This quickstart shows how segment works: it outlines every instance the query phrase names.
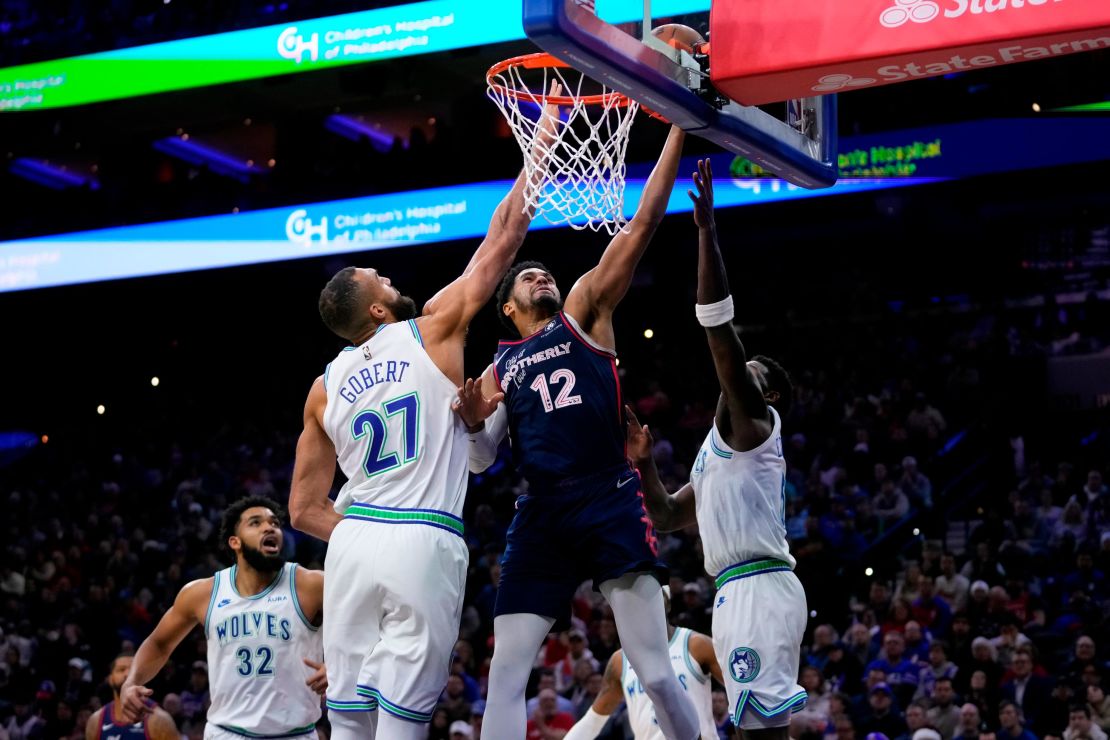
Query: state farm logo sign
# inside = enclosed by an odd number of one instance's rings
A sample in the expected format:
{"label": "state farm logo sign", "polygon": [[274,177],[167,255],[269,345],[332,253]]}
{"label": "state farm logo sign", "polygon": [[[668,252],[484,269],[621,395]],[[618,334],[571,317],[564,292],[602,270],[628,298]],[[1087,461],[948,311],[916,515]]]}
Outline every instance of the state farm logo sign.
{"label": "state farm logo sign", "polygon": [[909,23],[927,23],[942,15],[946,18],[956,18],[969,13],[973,15],[988,14],[1011,9],[1020,9],[1030,6],[1040,6],[1062,1],[1060,0],[949,0],[950,6],[942,9],[940,4],[934,0],[895,0],[894,5],[883,10],[879,16],[879,23],[886,28],[897,28]]}

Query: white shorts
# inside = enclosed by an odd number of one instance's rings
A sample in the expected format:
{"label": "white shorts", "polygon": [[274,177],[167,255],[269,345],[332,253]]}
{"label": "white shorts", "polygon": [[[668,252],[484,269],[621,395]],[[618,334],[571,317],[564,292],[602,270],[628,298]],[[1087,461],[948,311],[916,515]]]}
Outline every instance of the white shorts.
{"label": "white shorts", "polygon": [[281,738],[289,740],[318,740],[318,736],[315,730],[308,734],[292,735],[256,735],[258,734],[247,735],[231,732],[211,723],[206,723],[204,730],[204,740],[244,740],[244,738]]}
{"label": "white shorts", "polygon": [[720,585],[714,605],[712,631],[715,653],[722,670],[734,725],[745,730],[789,726],[791,712],[804,706],[807,694],[798,682],[801,646],[808,618],[805,592],[799,580],[784,562],[782,571],[761,569],[767,561],[757,561],[727,569],[717,578]]}
{"label": "white shorts", "polygon": [[380,710],[413,722],[428,723],[448,677],[451,652],[458,635],[470,551],[459,533],[414,521],[391,523],[361,520],[349,516],[337,525],[330,540],[325,563],[323,642],[328,675],[327,706],[330,711],[351,712]]}

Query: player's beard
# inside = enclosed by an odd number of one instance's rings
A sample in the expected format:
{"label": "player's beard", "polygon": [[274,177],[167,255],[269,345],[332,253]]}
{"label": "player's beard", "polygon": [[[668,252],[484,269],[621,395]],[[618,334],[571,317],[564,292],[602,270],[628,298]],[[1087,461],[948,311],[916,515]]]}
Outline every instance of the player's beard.
{"label": "player's beard", "polygon": [[415,302],[411,297],[400,295],[395,301],[386,304],[397,320],[398,321],[404,321],[417,318],[417,312]]}
{"label": "player's beard", "polygon": [[242,541],[240,551],[247,564],[253,569],[261,573],[274,573],[281,569],[285,563],[284,559],[280,554],[272,555],[267,555],[259,549],[254,548]]}
{"label": "player's beard", "polygon": [[550,316],[558,312],[562,307],[561,301],[552,293],[541,293],[533,298],[532,304],[536,313]]}
{"label": "player's beard", "polygon": [[121,689],[122,689],[123,681],[117,684],[110,676],[108,682],[109,686],[113,692],[115,697],[119,697]]}

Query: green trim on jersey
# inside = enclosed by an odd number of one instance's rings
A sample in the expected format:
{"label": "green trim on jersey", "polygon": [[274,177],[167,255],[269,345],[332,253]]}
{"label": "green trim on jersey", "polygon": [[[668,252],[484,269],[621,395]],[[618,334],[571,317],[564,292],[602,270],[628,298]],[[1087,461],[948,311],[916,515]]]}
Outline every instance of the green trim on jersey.
{"label": "green trim on jersey", "polygon": [[772,558],[766,558],[732,566],[719,573],[715,580],[716,588],[719,589],[727,582],[741,578],[767,572],[787,570],[792,570],[790,564],[784,561]]}
{"label": "green trim on jersey", "polygon": [[294,607],[296,612],[304,624],[312,631],[318,631],[319,628],[315,626],[308,620],[303,611],[300,604],[296,586],[296,578],[297,564],[293,563],[291,567],[290,575],[291,581],[290,585]]}
{"label": "green trim on jersey", "polygon": [[344,516],[370,519],[386,523],[421,523],[449,529],[462,537],[464,533],[464,524],[457,518],[447,514],[428,509],[422,509],[402,510],[379,507],[367,504],[353,504],[344,511]]}
{"label": "green trim on jersey", "polygon": [[213,580],[212,590],[204,624],[204,631],[206,639],[209,639],[209,627],[210,619],[215,603],[219,588],[221,571],[217,571],[214,575]]}

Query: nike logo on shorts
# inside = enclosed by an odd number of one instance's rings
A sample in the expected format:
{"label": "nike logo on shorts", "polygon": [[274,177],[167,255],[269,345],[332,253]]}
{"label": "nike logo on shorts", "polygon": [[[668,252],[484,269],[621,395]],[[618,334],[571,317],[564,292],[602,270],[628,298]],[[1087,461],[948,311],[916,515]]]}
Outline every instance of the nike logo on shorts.
{"label": "nike logo on shorts", "polygon": [[619,488],[623,487],[632,481],[636,480],[636,476],[633,476],[618,483],[617,486]]}

